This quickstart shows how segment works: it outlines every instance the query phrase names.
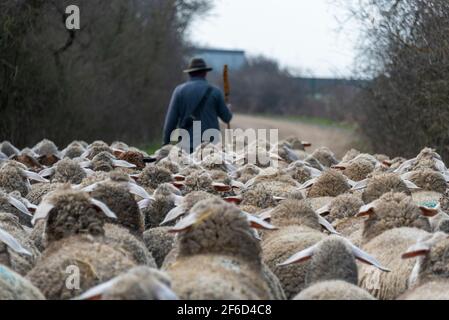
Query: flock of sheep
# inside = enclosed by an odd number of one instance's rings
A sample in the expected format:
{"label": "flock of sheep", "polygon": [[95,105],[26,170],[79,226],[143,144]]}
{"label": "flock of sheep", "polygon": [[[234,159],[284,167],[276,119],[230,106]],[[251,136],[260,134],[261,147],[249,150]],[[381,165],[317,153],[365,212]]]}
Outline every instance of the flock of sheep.
{"label": "flock of sheep", "polygon": [[[233,152],[224,152],[220,145],[202,144],[189,156],[175,146],[165,146],[151,156],[120,141],[109,145],[101,141],[90,144],[77,140],[61,150],[50,140],[43,140],[31,149],[19,150],[7,141],[0,144],[0,299],[195,299],[199,300],[368,299],[449,299],[449,214],[448,170],[435,150],[425,149],[414,159],[390,158],[384,155],[370,155],[351,150],[339,161],[328,148],[320,148],[311,153],[304,151],[310,145],[293,137],[273,146],[264,140]],[[250,163],[248,154],[261,154],[275,162]]]}

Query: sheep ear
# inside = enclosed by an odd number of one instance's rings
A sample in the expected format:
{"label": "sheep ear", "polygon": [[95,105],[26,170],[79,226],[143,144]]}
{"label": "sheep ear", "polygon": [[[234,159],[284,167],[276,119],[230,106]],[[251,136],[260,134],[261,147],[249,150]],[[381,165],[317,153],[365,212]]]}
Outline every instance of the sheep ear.
{"label": "sheep ear", "polygon": [[47,168],[39,172],[39,174],[40,176],[45,178],[46,177],[52,176],[55,172],[55,168],[53,167],[49,168]]}
{"label": "sheep ear", "polygon": [[234,180],[232,180],[231,183],[232,188],[241,189],[242,189],[246,186],[244,184],[238,181]]}
{"label": "sheep ear", "polygon": [[333,169],[341,170],[344,171],[348,166],[349,165],[345,163],[342,163],[332,166]]}
{"label": "sheep ear", "polygon": [[283,146],[284,151],[287,153],[287,156],[290,161],[296,161],[300,160],[299,156],[291,149],[289,147],[285,146]]}
{"label": "sheep ear", "polygon": [[90,152],[89,150],[85,150],[80,156],[80,158],[87,159],[90,153]]}
{"label": "sheep ear", "polygon": [[265,221],[266,221],[270,220],[272,216],[272,211],[273,213],[274,209],[269,209],[264,211],[259,214],[259,218],[260,218]]}
{"label": "sheep ear", "polygon": [[444,162],[438,159],[434,159],[435,163],[436,169],[441,172],[446,172],[447,170],[446,166]]}
{"label": "sheep ear", "polygon": [[303,141],[301,142],[304,148],[305,147],[312,147],[312,143],[311,143],[307,141]]}
{"label": "sheep ear", "polygon": [[23,201],[30,212],[35,212],[37,210],[37,206],[33,204],[28,200],[26,198],[22,198],[22,202]]}
{"label": "sheep ear", "polygon": [[85,168],[83,169],[91,167],[92,164],[91,161],[83,161],[78,164],[82,167],[80,168]]}
{"label": "sheep ear", "polygon": [[320,177],[322,173],[321,171],[317,169],[312,167],[306,166],[310,171],[311,172],[311,176],[312,178],[316,178]]}
{"label": "sheep ear", "polygon": [[123,160],[117,160],[113,159],[112,162],[113,166],[115,167],[132,168],[136,168],[136,165],[135,165]]}
{"label": "sheep ear", "polygon": [[256,229],[273,230],[277,230],[278,228],[272,225],[259,217],[257,217],[245,212],[243,212],[247,217],[248,221],[249,221],[252,228]]}
{"label": "sheep ear", "polygon": [[49,181],[38,174],[37,173],[26,170],[24,170],[25,175],[28,179],[39,182],[48,183]]}
{"label": "sheep ear", "polygon": [[183,175],[177,174],[173,174],[175,175],[172,175],[173,180],[176,181],[185,181],[186,177]]}
{"label": "sheep ear", "polygon": [[224,198],[225,201],[230,203],[234,203],[238,205],[242,202],[242,197],[238,196],[232,196]]}
{"label": "sheep ear", "polygon": [[125,151],[118,149],[112,148],[113,154],[115,157],[119,157],[123,155],[124,153],[125,155]]}
{"label": "sheep ear", "polygon": [[161,226],[177,219],[183,215],[187,214],[186,213],[186,212],[181,206],[177,206],[169,211],[164,219],[160,224]]}
{"label": "sheep ear", "polygon": [[365,179],[365,180],[360,181],[356,183],[352,186],[352,190],[355,191],[365,189],[367,187],[369,179]]}
{"label": "sheep ear", "polygon": [[391,270],[382,266],[379,261],[378,261],[367,253],[362,250],[351,243],[349,243],[351,247],[352,251],[353,254],[356,259],[364,263],[374,266],[382,271],[386,272],[390,272]]}
{"label": "sheep ear", "polygon": [[356,215],[356,217],[359,217],[370,216],[374,214],[375,214],[375,204],[373,201],[372,203],[362,206],[359,210],[359,211]]}
{"label": "sheep ear", "polygon": [[417,190],[422,188],[419,187],[415,184],[409,180],[405,179],[402,179],[403,181],[406,185],[408,189],[413,190]]}
{"label": "sheep ear", "polygon": [[0,240],[13,250],[18,253],[23,254],[30,256],[32,256],[32,253],[30,252],[21,245],[19,241],[10,234],[2,229],[0,229]]}
{"label": "sheep ear", "polygon": [[299,187],[299,190],[303,190],[313,186],[317,180],[317,178],[314,178],[306,182]]}
{"label": "sheep ear", "polygon": [[81,191],[89,193],[93,192],[98,186],[99,184],[98,182],[93,184],[92,184],[81,189]]}
{"label": "sheep ear", "polygon": [[181,220],[173,227],[168,231],[171,233],[177,233],[185,231],[187,231],[194,225],[198,222],[198,215],[194,213],[192,213]]}
{"label": "sheep ear", "polygon": [[28,216],[32,217],[32,215],[26,205],[22,203],[22,202],[11,196],[8,196],[8,200],[9,204],[10,204],[21,212]]}
{"label": "sheep ear", "polygon": [[152,204],[153,200],[151,199],[144,199],[140,201],[139,200],[138,205],[140,210],[144,210],[150,206]]}
{"label": "sheep ear", "polygon": [[323,227],[332,234],[334,234],[339,235],[339,234],[334,228],[326,219],[319,215],[318,214],[318,219],[321,226]]}
{"label": "sheep ear", "polygon": [[400,173],[412,166],[413,162],[417,160],[417,158],[413,158],[413,159],[408,160],[403,163],[395,170],[393,171],[396,173]]}
{"label": "sheep ear", "polygon": [[172,199],[173,197],[175,206],[179,206],[183,203],[184,199],[184,197],[176,194],[172,194]]}
{"label": "sheep ear", "polygon": [[439,203],[436,207],[432,208],[425,206],[419,206],[419,210],[420,209],[423,216],[428,217],[433,217],[439,214],[440,212],[440,205]]}
{"label": "sheep ear", "polygon": [[179,189],[183,189],[185,187],[185,183],[184,182],[180,182],[176,181],[171,183],[173,184],[172,185]]}
{"label": "sheep ear", "polygon": [[91,198],[90,201],[94,206],[94,207],[100,211],[102,211],[106,216],[110,218],[117,219],[117,217],[115,213],[111,210],[109,208],[106,204],[98,200]]}
{"label": "sheep ear", "polygon": [[138,181],[139,177],[140,179],[140,174],[132,174],[128,176],[134,180],[134,181]]}
{"label": "sheep ear", "polygon": [[327,204],[316,211],[317,214],[324,216],[330,213],[331,207],[330,209],[330,204]]}
{"label": "sheep ear", "polygon": [[295,254],[281,264],[278,264],[278,266],[285,266],[293,264],[298,263],[304,262],[310,259],[311,259],[315,252],[318,245],[319,244],[316,244]]}
{"label": "sheep ear", "polygon": [[270,159],[278,160],[283,161],[284,159],[277,154],[275,153],[270,152],[269,155]]}
{"label": "sheep ear", "polygon": [[286,197],[274,196],[273,195],[273,199],[276,201],[280,201],[287,200],[287,198]]}
{"label": "sheep ear", "polygon": [[143,160],[144,163],[153,163],[157,161],[158,159],[155,157],[144,157]]}
{"label": "sheep ear", "polygon": [[381,162],[383,163],[382,164],[388,167],[391,167],[393,163],[391,160],[385,160]]}
{"label": "sheep ear", "polygon": [[402,259],[406,259],[413,258],[420,256],[424,256],[428,254],[431,250],[431,248],[428,244],[422,243],[417,243],[409,248],[402,256]]}
{"label": "sheep ear", "polygon": [[110,280],[94,287],[88,290],[81,295],[75,298],[74,300],[100,300],[102,299],[102,295],[108,290],[113,287],[113,286],[116,282],[116,278],[114,278]]}
{"label": "sheep ear", "polygon": [[87,176],[91,176],[95,174],[95,171],[92,170],[88,168],[82,168],[86,174]]}
{"label": "sheep ear", "polygon": [[42,201],[38,207],[37,208],[33,217],[32,222],[33,226],[38,220],[45,219],[48,215],[49,213],[54,207],[55,206],[46,201]]}
{"label": "sheep ear", "polygon": [[147,191],[142,187],[134,183],[129,182],[127,185],[130,193],[138,196],[144,199],[153,199],[153,197],[149,195]]}
{"label": "sheep ear", "polygon": [[212,186],[216,191],[223,192],[227,192],[232,190],[232,187],[228,185],[222,183],[214,182],[213,184],[212,182]]}

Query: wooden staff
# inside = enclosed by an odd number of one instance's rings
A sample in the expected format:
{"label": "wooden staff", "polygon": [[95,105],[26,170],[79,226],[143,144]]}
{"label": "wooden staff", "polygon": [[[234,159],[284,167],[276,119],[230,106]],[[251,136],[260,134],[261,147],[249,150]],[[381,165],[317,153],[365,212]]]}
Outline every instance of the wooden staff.
{"label": "wooden staff", "polygon": [[[228,69],[228,64],[224,65],[223,75],[224,91],[225,101],[228,106],[229,104],[229,99],[231,91],[230,90],[229,74]],[[231,126],[229,122],[227,125],[228,130],[229,129],[231,129]]]}

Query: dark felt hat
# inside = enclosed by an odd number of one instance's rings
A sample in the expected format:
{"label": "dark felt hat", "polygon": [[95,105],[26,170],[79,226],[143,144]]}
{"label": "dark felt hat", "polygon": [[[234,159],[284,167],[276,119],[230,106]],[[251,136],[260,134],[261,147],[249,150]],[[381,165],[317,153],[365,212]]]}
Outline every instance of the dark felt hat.
{"label": "dark felt hat", "polygon": [[213,68],[207,66],[206,62],[203,59],[199,58],[193,58],[190,62],[186,70],[184,70],[184,73],[188,73],[200,71],[206,71],[208,72],[213,70]]}

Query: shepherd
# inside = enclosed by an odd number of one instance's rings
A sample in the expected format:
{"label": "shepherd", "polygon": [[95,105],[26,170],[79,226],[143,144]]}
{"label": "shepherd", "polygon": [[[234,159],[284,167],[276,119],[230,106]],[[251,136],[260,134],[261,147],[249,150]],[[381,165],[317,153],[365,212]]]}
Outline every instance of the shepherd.
{"label": "shepherd", "polygon": [[[193,58],[184,72],[189,75],[189,80],[175,88],[172,95],[165,121],[163,136],[163,145],[170,144],[172,132],[177,129],[183,129],[188,131],[190,139],[190,153],[202,142],[201,139],[194,139],[194,122],[198,121],[201,125],[201,137],[206,130],[213,129],[220,130],[218,117],[229,126],[233,116],[229,106],[226,104],[224,95],[220,89],[210,84],[206,79],[207,73],[213,70],[202,58]],[[219,141],[211,141],[216,143]]]}

